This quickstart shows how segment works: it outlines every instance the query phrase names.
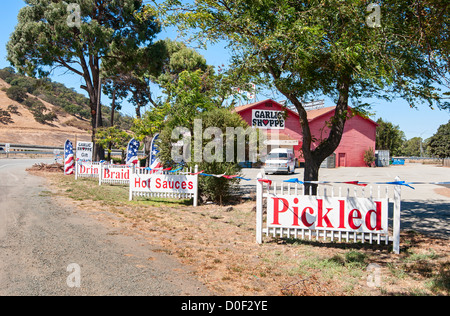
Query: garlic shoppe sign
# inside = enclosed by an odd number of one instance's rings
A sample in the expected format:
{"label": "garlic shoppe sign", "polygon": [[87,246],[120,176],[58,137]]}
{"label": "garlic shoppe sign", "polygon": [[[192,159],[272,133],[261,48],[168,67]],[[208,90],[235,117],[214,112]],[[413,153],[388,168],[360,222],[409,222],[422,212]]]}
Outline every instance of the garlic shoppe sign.
{"label": "garlic shoppe sign", "polygon": [[252,109],[252,127],[255,127],[263,129],[284,129],[285,127],[284,111],[264,110],[256,109]]}
{"label": "garlic shoppe sign", "polygon": [[76,157],[78,161],[85,162],[90,162],[92,161],[93,149],[93,143],[91,142],[77,142],[76,151]]}
{"label": "garlic shoppe sign", "polygon": [[268,227],[281,228],[291,228],[329,230],[335,231],[386,234],[388,233],[388,199],[377,199],[350,197],[337,197],[299,196],[285,195],[283,196],[270,196],[268,199],[268,206],[267,221]]}

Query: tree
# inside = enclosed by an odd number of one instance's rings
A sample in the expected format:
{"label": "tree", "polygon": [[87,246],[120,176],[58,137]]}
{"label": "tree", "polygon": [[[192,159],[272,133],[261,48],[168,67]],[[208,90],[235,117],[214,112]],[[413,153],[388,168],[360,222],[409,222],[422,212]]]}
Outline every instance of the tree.
{"label": "tree", "polygon": [[122,163],[125,163],[127,146],[128,146],[128,142],[132,139],[132,136],[125,131],[121,130],[114,126],[110,127],[104,127],[98,130],[96,134],[96,142],[103,148],[108,150],[108,155],[107,159],[110,160],[111,158],[111,145],[115,146],[115,148],[122,151]]}
{"label": "tree", "polygon": [[[364,97],[380,97],[391,101],[393,97],[400,97],[408,101],[412,107],[424,102],[431,106],[445,109],[449,106],[440,90],[435,87],[443,82],[439,73],[449,74],[443,64],[449,59],[444,50],[448,16],[447,7],[441,7],[439,1],[425,1],[418,7],[415,1],[382,1],[382,25],[374,25],[366,22],[366,18],[372,18],[366,11],[368,2],[363,0],[342,1],[338,0],[316,1],[267,0],[263,1],[233,0],[199,0],[189,4],[175,0],[169,0],[159,7],[167,22],[179,26],[181,31],[194,33],[193,38],[213,42],[226,41],[232,50],[232,67],[238,75],[253,77],[254,81],[274,87],[296,107],[303,132],[302,149],[305,160],[304,181],[318,180],[319,166],[324,159],[333,153],[341,140],[347,116],[349,100],[359,100]],[[336,102],[335,114],[332,119],[329,134],[316,148],[312,147],[313,139],[302,100],[311,99],[319,95],[331,96]],[[427,34],[438,35],[438,40],[426,41],[417,30],[432,28]],[[155,12],[157,8],[147,7],[147,12]],[[437,20],[435,12],[444,9]],[[313,195],[317,186],[313,184]]]}
{"label": "tree", "polygon": [[[235,159],[234,162],[228,162],[225,150],[220,153],[208,147],[215,141],[217,136],[215,136],[210,139],[204,138],[200,145],[201,149],[203,155],[222,155],[221,159],[214,159],[210,162],[204,161],[198,162],[193,159],[186,165],[193,167],[198,164],[199,170],[203,170],[205,174],[215,174],[238,175],[241,168]],[[231,113],[229,109],[223,108],[212,108],[211,110],[197,113],[193,119],[201,119],[203,131],[209,128],[219,129],[224,136],[228,128],[232,127],[246,129],[250,126],[236,113]],[[209,177],[199,177],[199,194],[206,200],[211,200],[217,203],[222,204],[229,201],[232,195],[234,186],[239,183],[239,179],[233,178],[229,179],[225,178]],[[175,163],[172,159],[172,143],[177,141],[172,138],[173,125],[179,127],[180,120],[175,116],[170,116],[167,123],[160,136],[160,143],[168,145],[161,146],[160,159],[168,165],[174,165]],[[189,147],[191,158],[195,155],[193,152],[194,146]],[[233,141],[235,141],[237,136],[233,135]],[[187,127],[185,124],[180,126]],[[192,139],[191,146],[194,141]]]}
{"label": "tree", "polygon": [[[95,129],[102,126],[101,106],[99,112],[96,107],[99,102],[100,66],[103,61],[110,59],[119,58],[123,55],[129,55],[139,47],[151,45],[155,36],[160,30],[160,23],[153,17],[148,16],[145,20],[137,20],[134,14],[143,8],[143,0],[118,0],[114,1],[106,0],[74,0],[70,8],[66,1],[39,0],[24,0],[28,4],[20,10],[18,17],[18,24],[13,32],[7,45],[8,61],[21,72],[33,76],[45,77],[54,69],[60,67],[78,75],[84,80],[84,85],[80,86],[88,93],[91,112],[92,138],[95,142]],[[103,159],[104,154],[103,150],[98,150],[97,158]]]}
{"label": "tree", "polygon": [[7,89],[6,93],[8,97],[9,98],[20,103],[27,99],[27,92],[24,88],[17,86],[11,86],[11,87]]}
{"label": "tree", "polygon": [[442,159],[450,157],[450,120],[449,122],[440,126],[437,131],[429,140],[428,146],[432,155],[436,157],[442,158]]}
{"label": "tree", "polygon": [[404,132],[400,130],[399,126],[394,124],[390,122],[385,122],[381,117],[377,121],[378,126],[376,130],[376,150],[389,150],[392,157],[393,156],[398,156],[402,155],[402,149],[406,140]]}
{"label": "tree", "polygon": [[421,137],[414,137],[404,142],[402,150],[402,155],[406,156],[423,157],[424,155],[424,143]]}
{"label": "tree", "polygon": [[161,88],[163,95],[156,100],[150,98],[150,102],[153,106],[150,110],[144,113],[142,119],[138,118],[135,122],[133,130],[146,145],[146,150],[150,151],[150,144],[154,134],[160,132],[165,127],[169,115],[172,123],[177,122],[178,126],[188,126],[192,128],[193,119],[201,112],[217,107],[222,107],[231,92],[232,81],[226,74],[220,71],[216,73],[213,67],[207,65],[205,58],[193,49],[180,42],[166,39],[155,43],[153,53],[159,52],[156,63],[148,69],[145,75],[152,82]]}

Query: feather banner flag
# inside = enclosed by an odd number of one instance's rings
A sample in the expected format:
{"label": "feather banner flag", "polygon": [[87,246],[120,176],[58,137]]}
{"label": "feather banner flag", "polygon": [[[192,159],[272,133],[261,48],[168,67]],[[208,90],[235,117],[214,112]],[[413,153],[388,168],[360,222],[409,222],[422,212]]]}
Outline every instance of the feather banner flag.
{"label": "feather banner flag", "polygon": [[149,164],[151,169],[159,169],[163,167],[157,155],[159,153],[159,149],[157,144],[156,143],[156,142],[159,137],[159,133],[153,137],[150,148],[150,159]]}
{"label": "feather banner flag", "polygon": [[136,140],[133,137],[128,144],[127,149],[127,153],[126,164],[133,164],[137,165],[139,161],[138,159],[137,152],[139,148],[140,144],[140,142]]}
{"label": "feather banner flag", "polygon": [[64,173],[65,175],[69,175],[74,174],[74,159],[73,146],[69,139],[65,142],[64,151]]}

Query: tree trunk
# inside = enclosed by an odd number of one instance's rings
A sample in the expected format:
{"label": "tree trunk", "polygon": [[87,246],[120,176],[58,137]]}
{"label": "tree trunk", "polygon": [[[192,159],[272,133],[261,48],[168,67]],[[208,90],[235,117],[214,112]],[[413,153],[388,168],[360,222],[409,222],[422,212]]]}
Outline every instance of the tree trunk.
{"label": "tree trunk", "polygon": [[145,136],[143,141],[145,145],[145,151],[144,155],[148,156],[147,157],[145,166],[148,167],[150,167],[150,162],[151,148],[151,144],[153,137],[154,136]]}
{"label": "tree trunk", "polygon": [[[323,141],[313,150],[311,150],[314,135],[311,134],[307,117],[307,113],[302,104],[294,94],[283,93],[295,106],[299,114],[299,118],[302,129],[303,140],[302,149],[305,162],[304,181],[318,181],[319,177],[319,169],[322,162],[335,151],[341,141],[347,116],[349,88],[351,82],[351,78],[348,74],[344,73],[337,84],[337,89],[339,92],[339,98],[335,109],[335,113],[331,120],[332,123],[328,137]],[[305,194],[317,195],[317,190],[318,184],[305,184]]]}
{"label": "tree trunk", "polygon": [[[318,161],[313,159],[309,161],[305,160],[304,179],[305,183],[307,181],[318,181],[319,171],[320,165],[322,161],[318,162]],[[305,186],[305,194],[308,195],[317,195],[317,192],[318,184],[314,184],[306,183]]]}
{"label": "tree trunk", "polygon": [[[112,95],[111,113],[110,116],[110,126],[113,127],[114,125],[114,121],[115,105],[116,95],[115,90],[113,90]],[[112,142],[109,142],[108,147],[108,153],[107,160],[110,161],[111,161],[111,154],[112,146]]]}

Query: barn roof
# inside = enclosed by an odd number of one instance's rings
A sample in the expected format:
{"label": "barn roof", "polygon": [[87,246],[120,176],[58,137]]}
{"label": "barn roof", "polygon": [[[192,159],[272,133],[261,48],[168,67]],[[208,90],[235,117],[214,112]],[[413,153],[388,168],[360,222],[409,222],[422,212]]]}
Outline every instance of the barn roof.
{"label": "barn roof", "polygon": [[[285,109],[291,114],[295,116],[299,117],[298,113],[290,109],[285,107],[279,103],[271,99],[261,101],[241,106],[235,107],[234,111],[238,113],[265,103],[270,102],[274,103]],[[337,107],[335,106],[330,106],[332,107],[327,107],[319,109],[311,110],[307,111],[307,117],[309,122],[313,121],[332,111]],[[360,116],[363,118],[369,121],[375,125],[378,126],[378,124],[374,121],[367,117]]]}

